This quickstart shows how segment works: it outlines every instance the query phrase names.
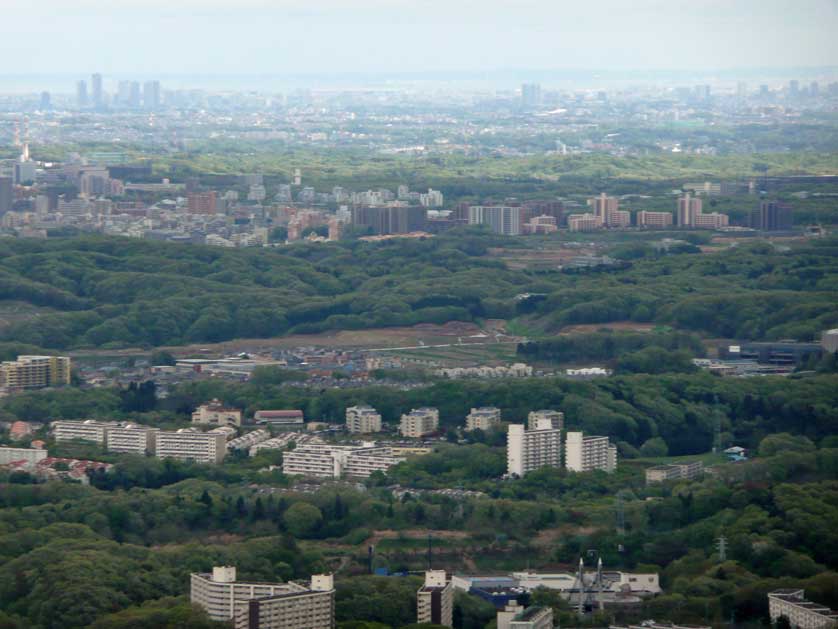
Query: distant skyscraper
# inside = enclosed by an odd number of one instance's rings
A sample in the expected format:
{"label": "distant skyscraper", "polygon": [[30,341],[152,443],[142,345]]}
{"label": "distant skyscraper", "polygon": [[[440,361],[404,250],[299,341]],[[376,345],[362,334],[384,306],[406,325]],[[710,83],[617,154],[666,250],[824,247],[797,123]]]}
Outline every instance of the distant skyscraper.
{"label": "distant skyscraper", "polygon": [[812,81],[810,84],[809,91],[809,95],[812,97],[818,97],[819,95],[819,83],[816,81]]}
{"label": "distant skyscraper", "polygon": [[91,76],[91,84],[93,105],[96,107],[101,107],[104,103],[104,99],[102,85],[102,74],[96,73]]}
{"label": "distant skyscraper", "polygon": [[87,107],[88,103],[88,98],[87,83],[83,80],[78,80],[76,86],[76,93],[77,103],[78,107],[82,108]]}
{"label": "distant skyscraper", "polygon": [[743,81],[739,81],[737,84],[737,97],[741,99],[745,98],[747,95],[747,84]]}
{"label": "distant skyscraper", "polygon": [[536,83],[526,83],[522,85],[521,92],[521,102],[524,107],[534,107],[540,105],[542,101],[541,85]]}
{"label": "distant skyscraper", "polygon": [[761,84],[759,88],[759,93],[760,97],[765,98],[769,97],[769,86],[765,84]]}
{"label": "distant skyscraper", "polygon": [[798,80],[789,80],[788,92],[790,97],[797,97],[799,94],[799,84]]}
{"label": "distant skyscraper", "polygon": [[128,100],[128,106],[135,109],[140,107],[141,101],[141,95],[140,86],[139,82],[135,81],[131,81],[129,85]]}
{"label": "distant skyscraper", "polygon": [[45,111],[51,109],[51,96],[49,92],[45,91],[40,94],[40,107],[39,105],[40,110]]}
{"label": "distant skyscraper", "polygon": [[680,227],[692,227],[696,226],[696,216],[702,214],[702,200],[699,198],[692,198],[689,193],[678,199],[677,216],[677,222]]}
{"label": "distant skyscraper", "polygon": [[143,88],[143,102],[146,109],[158,109],[161,103],[161,97],[160,82],[155,80],[155,81],[146,81]]}
{"label": "distant skyscraper", "polygon": [[0,176],[0,215],[10,211],[14,200],[13,193],[13,182],[11,177],[4,177]]}

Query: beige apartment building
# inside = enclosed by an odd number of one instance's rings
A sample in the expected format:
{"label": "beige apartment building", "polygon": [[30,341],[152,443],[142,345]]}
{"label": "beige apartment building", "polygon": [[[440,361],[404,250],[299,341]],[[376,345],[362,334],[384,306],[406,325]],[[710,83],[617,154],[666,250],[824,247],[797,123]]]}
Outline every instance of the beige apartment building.
{"label": "beige apartment building", "polygon": [[482,407],[480,408],[471,408],[470,412],[466,417],[466,423],[465,430],[470,431],[479,429],[485,431],[489,430],[500,425],[501,419],[501,413],[500,409],[493,407]]}
{"label": "beige apartment building", "polygon": [[55,356],[21,355],[14,361],[7,361],[0,363],[0,389],[8,391],[16,391],[66,385],[70,384],[71,374],[71,361],[69,357]]}
{"label": "beige apartment building", "polygon": [[382,420],[381,416],[374,408],[367,406],[356,406],[352,407],[348,407],[345,412],[346,430],[351,433],[374,433],[381,432],[382,428]]}
{"label": "beige apartment building", "polygon": [[400,428],[400,434],[405,437],[416,438],[420,438],[437,432],[439,427],[439,411],[434,408],[428,408],[412,409],[410,413],[401,415]]}
{"label": "beige apartment building", "polygon": [[553,429],[564,430],[564,414],[563,412],[550,409],[543,409],[541,410],[531,411],[528,415],[527,430],[535,430],[540,420],[549,420],[550,424]]}
{"label": "beige apartment building", "polygon": [[662,212],[642,210],[636,213],[637,226],[641,227],[658,228],[662,228],[671,227],[673,224],[673,215],[669,212]]}
{"label": "beige apartment building", "polygon": [[335,595],[333,575],[313,575],[308,588],[294,584],[298,590],[245,600],[237,600],[235,606],[234,625],[235,629],[332,629],[335,625]]}
{"label": "beige apartment building", "polygon": [[772,624],[777,623],[780,617],[785,617],[793,629],[816,629],[834,627],[838,627],[838,612],[832,610],[828,607],[806,600],[802,589],[780,589],[768,593],[769,613]]}
{"label": "beige apartment building", "polygon": [[226,407],[217,399],[214,399],[210,402],[200,406],[192,413],[192,423],[196,424],[220,426],[230,425],[239,427],[242,423],[242,411],[236,408]]}
{"label": "beige apartment building", "polygon": [[544,467],[561,467],[561,430],[554,428],[550,418],[546,417],[538,420],[533,430],[526,430],[523,424],[509,424],[507,439],[507,474],[522,477],[534,470]]}
{"label": "beige apartment building", "polygon": [[646,485],[673,480],[690,480],[698,477],[702,475],[704,470],[702,461],[690,461],[692,462],[676,463],[651,467],[645,470]]}
{"label": "beige apartment building", "polygon": [[611,444],[607,437],[599,436],[584,436],[582,432],[568,432],[566,436],[565,465],[567,469],[578,472],[586,472],[596,470],[602,470],[610,473],[616,470],[617,462],[617,451],[615,446]]}
{"label": "beige apartment building", "polygon": [[79,440],[88,441],[101,444],[105,443],[107,433],[108,429],[119,425],[115,422],[101,422],[94,420],[58,420],[51,423],[51,430],[56,442],[64,442],[74,440]]}
{"label": "beige apartment building", "polygon": [[190,460],[202,463],[221,463],[226,455],[226,435],[219,433],[206,433],[198,432],[191,428],[174,431],[160,431],[156,433],[155,448],[155,455],[159,458],[172,458],[182,460]]}
{"label": "beige apartment building", "polygon": [[154,454],[156,445],[156,435],[160,429],[134,424],[129,424],[122,426],[110,426],[106,428],[105,435],[106,448],[110,452],[144,454]]}
{"label": "beige apartment building", "polygon": [[417,623],[424,623],[440,625],[447,627],[453,627],[453,587],[444,570],[430,570],[425,573],[425,584],[417,591]]}

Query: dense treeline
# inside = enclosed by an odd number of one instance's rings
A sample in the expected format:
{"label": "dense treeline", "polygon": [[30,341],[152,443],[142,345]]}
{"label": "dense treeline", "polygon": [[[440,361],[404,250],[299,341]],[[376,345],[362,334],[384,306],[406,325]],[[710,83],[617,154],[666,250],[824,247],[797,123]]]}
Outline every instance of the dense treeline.
{"label": "dense treeline", "polygon": [[[289,333],[495,318],[532,317],[537,326],[552,332],[567,325],[619,321],[658,322],[723,337],[812,339],[838,322],[838,244],[829,238],[784,251],[760,242],[713,254],[685,253],[634,261],[628,268],[593,274],[536,274],[510,269],[486,252],[491,244],[521,245],[465,229],[432,239],[367,243],[352,241],[318,246],[304,245],[278,250],[232,250],[101,237],[39,240],[5,240],[0,247],[0,298],[39,307],[38,317],[13,323],[0,330],[0,341],[24,343],[43,348],[142,346],[220,341],[238,337],[268,337]],[[539,303],[516,302],[514,296],[526,292],[548,295]]]}

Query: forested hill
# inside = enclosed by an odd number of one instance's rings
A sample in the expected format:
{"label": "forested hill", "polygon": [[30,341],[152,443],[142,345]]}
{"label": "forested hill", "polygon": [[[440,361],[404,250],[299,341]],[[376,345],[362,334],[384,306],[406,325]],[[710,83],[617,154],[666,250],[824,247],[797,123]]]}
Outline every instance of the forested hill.
{"label": "forested hill", "polygon": [[[538,273],[509,269],[486,251],[498,238],[465,230],[426,240],[396,240],[378,243],[352,241],[271,249],[236,250],[106,237],[61,238],[44,240],[6,239],[0,242],[0,306],[32,315],[15,317],[0,329],[0,339],[46,348],[152,346],[313,332],[485,318],[511,318],[523,314],[541,321],[548,332],[569,324],[625,320],[654,321],[715,335],[748,338],[815,338],[823,328],[838,325],[838,239],[822,239],[784,250],[760,241],[712,254],[691,253],[655,254],[643,243],[626,253],[631,263],[617,270],[592,274]],[[528,292],[548,295],[538,303],[517,302],[514,296]]]}

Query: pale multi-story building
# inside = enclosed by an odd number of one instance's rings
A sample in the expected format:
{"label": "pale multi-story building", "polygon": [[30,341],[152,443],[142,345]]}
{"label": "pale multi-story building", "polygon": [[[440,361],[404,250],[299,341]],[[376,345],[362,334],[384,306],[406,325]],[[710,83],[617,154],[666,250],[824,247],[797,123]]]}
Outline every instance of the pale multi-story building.
{"label": "pale multi-story building", "polygon": [[260,424],[281,426],[292,425],[300,425],[304,423],[304,415],[302,410],[259,410],[254,415],[254,419],[255,423]]}
{"label": "pale multi-story building", "polygon": [[367,406],[355,406],[346,408],[345,414],[347,431],[351,433],[370,433],[381,432],[382,428],[382,420],[381,416],[374,408]]}
{"label": "pale multi-story building", "polygon": [[588,200],[588,205],[593,209],[593,214],[601,220],[601,224],[607,226],[612,226],[612,215],[619,211],[619,200],[615,197],[610,197],[604,192],[597,196]]}
{"label": "pale multi-story building", "polygon": [[200,406],[192,413],[192,423],[196,424],[221,426],[225,425],[236,426],[241,426],[242,420],[242,411],[236,408],[226,407],[217,399],[214,399],[210,402]]}
{"label": "pale multi-story building", "polygon": [[439,427],[439,411],[434,408],[421,408],[412,410],[407,414],[402,414],[400,425],[400,434],[405,437],[420,438],[437,432]]}
{"label": "pale multi-story building", "polygon": [[817,629],[831,627],[838,627],[838,612],[832,610],[828,607],[806,600],[803,589],[780,589],[768,593],[769,613],[772,624],[776,624],[781,617],[785,617],[793,629]]}
{"label": "pale multi-story building", "polygon": [[0,447],[0,465],[4,465],[15,462],[24,461],[34,464],[48,457],[48,450],[40,449],[20,448],[4,447]]}
{"label": "pale multi-story building", "polygon": [[607,437],[601,436],[584,436],[582,432],[568,432],[566,438],[565,465],[567,469],[578,472],[586,472],[596,470],[602,470],[610,473],[616,470],[617,454],[616,447],[612,445]]}
{"label": "pale multi-story building", "polygon": [[572,232],[585,232],[594,231],[602,228],[604,225],[603,219],[594,214],[588,213],[582,214],[572,214],[567,217],[568,229]]}
{"label": "pale multi-story building", "polygon": [[673,224],[673,215],[669,212],[661,212],[642,210],[636,213],[637,226],[641,227],[658,228],[662,228],[671,227]]}
{"label": "pale multi-story building", "polygon": [[677,222],[679,227],[696,227],[696,217],[702,213],[702,199],[693,197],[687,192],[683,197],[679,198],[677,204]]}
{"label": "pale multi-story building", "polygon": [[153,454],[155,450],[157,428],[133,424],[127,424],[123,426],[108,426],[105,432],[105,442],[108,452],[143,454],[149,453]]}
{"label": "pale multi-story building", "polygon": [[704,229],[720,229],[729,225],[729,217],[725,214],[717,213],[713,213],[703,214],[699,214],[694,217],[694,227]]}
{"label": "pale multi-story building", "polygon": [[224,434],[207,432],[205,433],[189,428],[175,431],[160,431],[156,433],[155,453],[158,458],[172,458],[182,460],[190,460],[202,463],[221,463],[226,455],[226,438]]}
{"label": "pale multi-story building", "polygon": [[510,424],[507,439],[507,452],[508,474],[522,477],[534,470],[544,467],[561,467],[561,430],[553,428],[549,418],[541,418],[533,430],[525,430],[524,424]]}
{"label": "pale multi-story building", "polygon": [[692,461],[690,462],[669,464],[647,468],[645,472],[646,484],[650,484],[674,480],[690,480],[699,477],[703,472],[703,463],[700,461]]}
{"label": "pale multi-story building", "polygon": [[230,440],[227,444],[227,450],[248,450],[255,445],[266,441],[270,439],[271,435],[268,430],[260,428],[234,439]]}
{"label": "pale multi-story building", "polygon": [[0,363],[0,388],[9,391],[14,391],[66,385],[70,384],[71,374],[71,361],[69,357],[57,356],[20,355],[15,361],[7,361]]}
{"label": "pale multi-story building", "polygon": [[552,608],[536,606],[525,608],[515,601],[507,605],[504,609],[497,612],[497,629],[554,629]]}
{"label": "pale multi-story building", "polygon": [[466,423],[465,430],[470,431],[479,429],[485,431],[489,430],[498,426],[501,421],[501,410],[495,407],[483,407],[479,408],[472,408],[470,412],[466,417]]}
{"label": "pale multi-story building", "polygon": [[447,627],[453,627],[453,587],[444,570],[430,570],[425,573],[425,584],[417,591],[417,623],[423,623],[441,625]]}
{"label": "pale multi-story building", "polygon": [[313,575],[309,587],[297,585],[298,590],[245,600],[238,600],[235,605],[234,622],[235,629],[331,629],[335,627],[335,595],[333,575]]}
{"label": "pale multi-story building", "polygon": [[564,426],[564,414],[563,412],[550,409],[543,409],[541,410],[531,411],[528,415],[527,430],[535,430],[540,420],[547,419],[553,429],[563,430]]}
{"label": "pale multi-story building", "polygon": [[487,225],[493,233],[512,236],[521,234],[521,207],[494,206],[470,206],[468,209],[468,223],[471,225]]}
{"label": "pale multi-story building", "polygon": [[119,426],[114,422],[101,422],[94,420],[58,420],[51,423],[51,430],[56,442],[64,442],[74,440],[88,441],[101,444],[105,443],[108,428]]}
{"label": "pale multi-story building", "polygon": [[348,445],[341,446],[321,443],[299,445],[293,450],[285,453],[283,457],[283,473],[289,475],[297,475],[320,478],[339,478],[343,477],[366,478],[377,471],[385,472],[394,465],[403,461],[405,457],[395,456],[387,447],[376,447],[374,443],[369,443],[358,446]]}

